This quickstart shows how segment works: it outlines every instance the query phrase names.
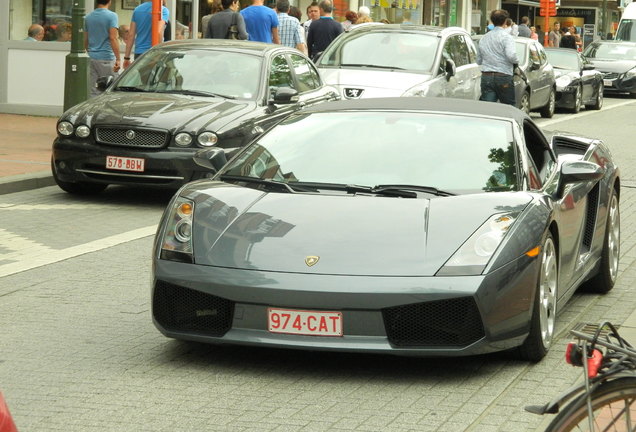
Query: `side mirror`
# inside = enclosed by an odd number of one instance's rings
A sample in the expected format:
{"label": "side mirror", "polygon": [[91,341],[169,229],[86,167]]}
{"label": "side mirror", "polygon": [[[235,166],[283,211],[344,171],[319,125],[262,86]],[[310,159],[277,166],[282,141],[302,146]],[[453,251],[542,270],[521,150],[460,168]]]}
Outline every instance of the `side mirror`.
{"label": "side mirror", "polygon": [[591,181],[599,181],[604,175],[605,169],[595,163],[584,161],[565,161],[561,167],[561,175],[557,191],[557,195],[561,197],[567,184]]}
{"label": "side mirror", "polygon": [[109,75],[110,76],[103,76],[98,78],[96,82],[96,87],[101,91],[105,91],[112,84],[114,80],[113,76]]}
{"label": "side mirror", "polygon": [[531,61],[530,66],[530,70],[538,70],[540,67],[540,62],[535,61]]}
{"label": "side mirror", "polygon": [[448,80],[453,76],[456,74],[456,66],[453,60],[449,59],[446,59],[445,64],[444,71],[445,69],[446,79]]}
{"label": "side mirror", "polygon": [[298,100],[298,91],[294,89],[287,87],[276,87],[274,89],[272,98],[271,102],[278,104],[285,104],[296,103]]}
{"label": "side mirror", "polygon": [[584,64],[583,67],[584,72],[586,70],[594,70],[595,68],[596,67],[592,64]]}
{"label": "side mirror", "polygon": [[227,163],[227,158],[225,152],[222,148],[215,147],[214,148],[203,149],[196,152],[193,157],[194,162],[198,165],[202,167],[212,171],[217,172]]}

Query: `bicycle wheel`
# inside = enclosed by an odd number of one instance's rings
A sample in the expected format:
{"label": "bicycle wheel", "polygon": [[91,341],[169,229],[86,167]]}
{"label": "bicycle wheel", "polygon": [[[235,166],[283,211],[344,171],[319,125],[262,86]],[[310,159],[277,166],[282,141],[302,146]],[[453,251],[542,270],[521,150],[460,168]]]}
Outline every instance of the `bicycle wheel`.
{"label": "bicycle wheel", "polygon": [[608,381],[597,388],[592,394],[593,422],[594,428],[590,431],[586,398],[585,394],[578,397],[562,409],[549,425],[545,432],[586,431],[590,432],[605,431],[636,431],[636,377],[625,377]]}

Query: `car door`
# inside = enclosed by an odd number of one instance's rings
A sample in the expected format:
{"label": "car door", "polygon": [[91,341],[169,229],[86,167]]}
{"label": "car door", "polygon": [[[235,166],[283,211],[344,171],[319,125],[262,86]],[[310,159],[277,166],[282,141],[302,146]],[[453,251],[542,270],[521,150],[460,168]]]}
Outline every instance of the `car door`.
{"label": "car door", "polygon": [[[461,44],[460,35],[452,35],[447,38],[444,43],[438,69],[438,76],[439,94],[432,94],[432,96],[442,96],[456,98],[463,98],[463,91],[464,80],[462,76],[458,76],[457,71],[459,61],[460,67],[466,62],[462,60],[460,51],[462,43]],[[454,72],[450,72],[447,68],[448,60],[450,60],[454,66]]]}
{"label": "car door", "polygon": [[481,79],[481,74],[479,66],[477,63],[477,52],[476,47],[469,35],[463,35],[464,42],[468,53],[468,62],[465,67],[466,78],[467,82],[466,89],[466,98],[469,99],[479,100],[481,93],[480,83]]}
{"label": "car door", "polygon": [[541,107],[546,105],[551,91],[554,86],[555,81],[553,69],[553,66],[548,62],[547,55],[542,45],[532,40],[530,47],[530,57],[532,62],[538,61],[535,77],[536,81],[536,88],[534,92],[536,97],[535,103],[532,107]]}

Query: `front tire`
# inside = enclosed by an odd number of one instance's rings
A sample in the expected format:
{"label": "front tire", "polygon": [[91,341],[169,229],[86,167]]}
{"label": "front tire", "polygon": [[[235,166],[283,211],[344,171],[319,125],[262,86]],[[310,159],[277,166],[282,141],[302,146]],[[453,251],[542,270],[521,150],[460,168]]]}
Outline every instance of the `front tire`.
{"label": "front tire", "polygon": [[519,349],[520,358],[533,362],[538,362],[547,354],[553,339],[555,327],[557,294],[558,288],[558,265],[556,248],[552,234],[548,232],[541,248],[540,257],[540,266],[533,308],[529,335]]}
{"label": "front tire", "polygon": [[605,235],[601,257],[601,263],[599,271],[595,276],[586,283],[587,290],[595,293],[604,294],[610,291],[613,287],[616,281],[619,266],[620,246],[620,216],[618,196],[616,190],[612,187],[612,193],[609,202],[607,213],[607,218]]}
{"label": "front tire", "polygon": [[519,105],[519,109],[528,115],[530,114],[530,95],[528,91],[524,91],[522,95],[521,100]]}
{"label": "front tire", "polygon": [[551,88],[550,91],[547,104],[541,109],[540,114],[542,118],[552,118],[554,114],[555,111],[556,97],[554,88]]}

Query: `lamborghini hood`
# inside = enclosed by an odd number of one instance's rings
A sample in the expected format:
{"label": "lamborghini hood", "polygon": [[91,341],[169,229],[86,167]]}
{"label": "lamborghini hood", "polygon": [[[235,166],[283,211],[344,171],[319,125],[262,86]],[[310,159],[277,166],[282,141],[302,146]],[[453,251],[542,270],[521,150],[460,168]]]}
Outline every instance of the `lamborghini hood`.
{"label": "lamborghini hood", "polygon": [[195,264],[266,271],[342,275],[406,276],[432,276],[464,242],[477,229],[493,214],[508,211],[521,211],[532,198],[525,193],[491,193],[429,199],[396,198],[380,196],[272,193],[216,182],[203,181],[188,186],[181,194],[195,201],[193,232],[194,260]]}

